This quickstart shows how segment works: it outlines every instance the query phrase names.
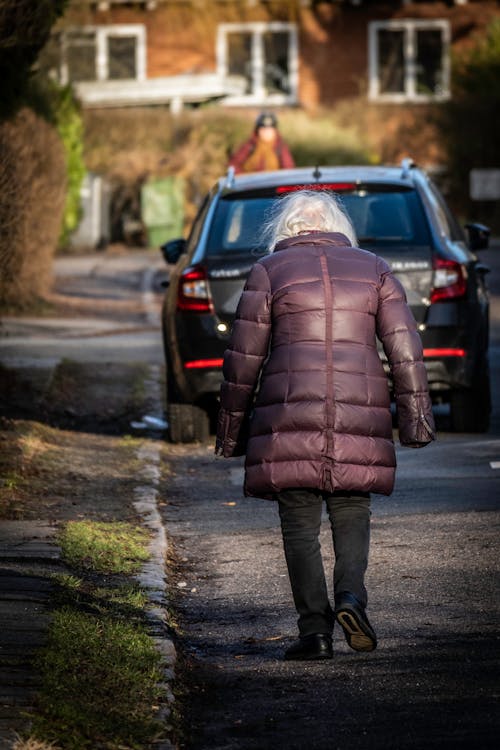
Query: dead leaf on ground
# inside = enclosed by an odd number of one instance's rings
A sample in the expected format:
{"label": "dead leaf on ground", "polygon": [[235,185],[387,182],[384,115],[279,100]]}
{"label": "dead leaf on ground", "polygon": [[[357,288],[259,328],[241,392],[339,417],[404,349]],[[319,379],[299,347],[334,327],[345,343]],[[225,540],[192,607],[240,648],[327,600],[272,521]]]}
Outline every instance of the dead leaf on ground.
{"label": "dead leaf on ground", "polygon": [[286,636],[280,634],[280,635],[271,636],[263,638],[261,638],[249,637],[244,640],[244,643],[248,643],[249,644],[281,640],[285,638]]}

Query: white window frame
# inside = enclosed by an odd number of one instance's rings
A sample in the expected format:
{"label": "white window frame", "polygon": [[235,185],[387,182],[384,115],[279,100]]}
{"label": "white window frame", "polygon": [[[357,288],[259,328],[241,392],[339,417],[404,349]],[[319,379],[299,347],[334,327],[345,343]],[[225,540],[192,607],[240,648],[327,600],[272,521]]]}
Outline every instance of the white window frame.
{"label": "white window frame", "polygon": [[[382,102],[420,102],[443,101],[450,98],[450,30],[449,21],[442,19],[434,20],[412,19],[399,19],[387,21],[377,21],[369,23],[369,85],[368,96],[370,100]],[[440,94],[421,94],[417,92],[416,81],[416,31],[423,30],[439,29],[442,33],[442,56],[443,90]],[[380,93],[380,86],[378,64],[378,30],[385,30],[404,31],[404,43],[405,75],[404,92],[396,93]]]}
{"label": "white window frame", "polygon": [[[94,33],[96,42],[96,78],[87,82],[78,82],[83,83],[95,84],[114,79],[109,79],[108,37],[136,37],[135,57],[136,77],[129,79],[119,79],[123,80],[146,81],[146,30],[143,24],[121,24],[119,25],[88,25],[69,28],[68,32]],[[63,33],[62,42],[62,57],[60,74],[61,82],[64,86],[70,83],[67,56],[68,38],[66,33]]]}
{"label": "white window frame", "polygon": [[[228,65],[228,46],[227,41],[229,33],[250,33],[252,37],[251,61],[252,67],[252,92],[248,94],[227,96],[222,103],[229,105],[276,105],[293,104],[297,102],[298,94],[298,33],[296,24],[287,22],[250,22],[248,23],[225,23],[218,26],[216,46],[217,72],[222,79],[229,78]],[[290,91],[289,95],[276,93],[266,94],[264,83],[264,54],[263,35],[269,32],[288,32],[288,56]]]}

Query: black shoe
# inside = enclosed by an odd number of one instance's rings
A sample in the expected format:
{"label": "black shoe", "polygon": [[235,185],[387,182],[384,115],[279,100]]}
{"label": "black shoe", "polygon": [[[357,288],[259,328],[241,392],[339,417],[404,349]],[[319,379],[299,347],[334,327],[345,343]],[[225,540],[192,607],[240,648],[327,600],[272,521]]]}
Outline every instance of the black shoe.
{"label": "black shoe", "polygon": [[342,626],[347,643],[353,650],[367,652],[375,649],[377,644],[376,635],[366,616],[365,609],[355,596],[348,592],[344,592],[335,597],[335,614],[337,622]]}
{"label": "black shoe", "polygon": [[286,650],[284,657],[285,660],[294,660],[307,661],[331,659],[333,655],[332,644],[332,638],[330,634],[313,634],[302,637]]}

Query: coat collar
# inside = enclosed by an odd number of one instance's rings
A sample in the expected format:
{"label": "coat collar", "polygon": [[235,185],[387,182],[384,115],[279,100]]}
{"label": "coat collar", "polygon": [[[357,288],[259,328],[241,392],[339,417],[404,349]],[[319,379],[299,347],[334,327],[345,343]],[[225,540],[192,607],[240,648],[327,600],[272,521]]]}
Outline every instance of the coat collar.
{"label": "coat collar", "polygon": [[337,232],[311,232],[284,239],[277,243],[274,249],[275,252],[299,245],[320,245],[325,244],[339,246],[351,246],[351,242],[344,234]]}

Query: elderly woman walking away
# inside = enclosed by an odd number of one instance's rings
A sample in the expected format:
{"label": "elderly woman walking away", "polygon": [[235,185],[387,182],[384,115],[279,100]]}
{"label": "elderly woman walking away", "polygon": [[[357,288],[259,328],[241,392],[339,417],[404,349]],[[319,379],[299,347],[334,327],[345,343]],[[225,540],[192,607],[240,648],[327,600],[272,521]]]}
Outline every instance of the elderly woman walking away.
{"label": "elderly woman walking away", "polygon": [[[228,457],[246,454],[244,494],[278,501],[285,555],[298,619],[299,639],[285,653],[285,660],[316,660],[332,658],[332,632],[335,620],[342,626],[348,645],[356,651],[372,651],[376,646],[376,635],[366,615],[367,595],[364,578],[368,562],[370,527],[370,492],[389,495],[393,489],[396,466],[388,381],[376,346],[378,336],[390,366],[398,416],[400,444],[420,448],[436,438],[419,335],[402,287],[384,260],[357,247],[353,226],[330,194],[303,190],[281,199],[273,226],[272,253],[255,263],[240,300],[230,344],[225,354],[216,447],[216,453]],[[323,502],[330,518],[334,551],[334,609],[328,597],[319,538]]]}

